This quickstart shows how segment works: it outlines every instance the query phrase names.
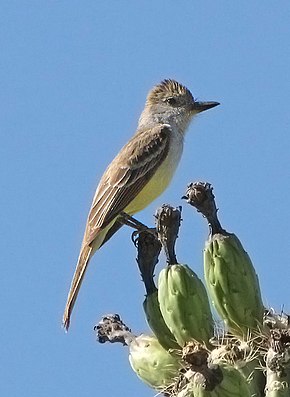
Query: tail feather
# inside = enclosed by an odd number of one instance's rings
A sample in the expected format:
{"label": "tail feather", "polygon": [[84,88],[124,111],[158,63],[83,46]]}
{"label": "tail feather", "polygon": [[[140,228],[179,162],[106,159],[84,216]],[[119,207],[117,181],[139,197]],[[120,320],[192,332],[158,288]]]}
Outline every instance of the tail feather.
{"label": "tail feather", "polygon": [[70,323],[70,319],[73,308],[87,268],[90,259],[93,255],[103,244],[109,240],[112,236],[123,224],[116,222],[116,218],[102,229],[99,230],[95,237],[93,241],[88,244],[86,237],[86,233],[84,239],[78,260],[76,268],[71,285],[67,300],[63,317],[63,326],[66,331],[69,329]]}
{"label": "tail feather", "polygon": [[63,317],[63,326],[67,332],[70,324],[70,317],[82,282],[92,253],[92,247],[88,246],[83,246],[80,253],[77,264],[75,272],[73,278],[68,296]]}

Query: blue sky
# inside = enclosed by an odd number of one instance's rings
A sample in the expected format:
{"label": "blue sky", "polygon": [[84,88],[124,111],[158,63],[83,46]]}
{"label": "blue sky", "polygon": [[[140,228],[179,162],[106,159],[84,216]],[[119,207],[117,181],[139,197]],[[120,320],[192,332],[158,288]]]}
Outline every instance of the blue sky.
{"label": "blue sky", "polygon": [[[183,157],[171,187],[138,218],[151,225],[155,209],[164,202],[179,205],[187,183],[198,180],[212,182],[224,227],[238,235],[252,258],[259,276],[265,304],[290,311],[289,292],[290,266],[289,222],[290,168],[289,154],[290,140],[289,94],[290,90],[290,3],[284,0],[278,2],[188,1],[183,0],[129,1],[11,1],[0,2],[0,71],[1,75],[0,106],[1,239],[2,269],[0,294],[1,310],[0,396],[60,397],[136,395],[140,397],[151,396],[155,393],[140,382],[128,365],[128,350],[120,346],[97,345],[92,327],[103,314],[117,312],[136,333],[149,332],[141,309],[144,293],[135,261],[135,251],[130,241],[131,230],[124,228],[92,260],[74,312],[70,331],[66,335],[61,328],[62,313],[79,250],[87,214],[96,185],[108,163],[133,133],[149,89],[164,78],[174,78],[186,85],[198,99],[219,101],[222,105],[199,116],[189,129]],[[184,219],[177,244],[177,254],[180,261],[189,265],[202,277],[202,248],[208,232],[205,220],[182,202]]]}

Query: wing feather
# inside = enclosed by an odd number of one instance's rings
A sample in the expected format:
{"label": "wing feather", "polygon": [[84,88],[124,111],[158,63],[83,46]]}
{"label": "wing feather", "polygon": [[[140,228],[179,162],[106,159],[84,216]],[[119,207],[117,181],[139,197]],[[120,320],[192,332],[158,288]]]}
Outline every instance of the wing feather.
{"label": "wing feather", "polygon": [[122,211],[129,205],[152,177],[160,165],[164,160],[168,153],[171,130],[169,125],[161,124],[149,130],[145,130],[134,135],[128,143],[123,148],[107,169],[104,174],[100,182],[95,195],[88,218],[86,230],[83,244],[87,245],[91,244],[100,230],[105,227]]}

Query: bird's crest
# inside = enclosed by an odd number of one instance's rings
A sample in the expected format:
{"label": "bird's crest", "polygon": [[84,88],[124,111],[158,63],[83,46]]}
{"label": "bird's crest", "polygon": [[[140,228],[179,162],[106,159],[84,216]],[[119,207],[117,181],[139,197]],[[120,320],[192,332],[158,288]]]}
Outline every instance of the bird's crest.
{"label": "bird's crest", "polygon": [[153,88],[149,93],[147,97],[147,104],[152,104],[157,103],[161,100],[167,97],[174,96],[188,96],[189,100],[193,101],[194,99],[190,91],[183,85],[174,80],[170,79],[166,79],[154,87]]}

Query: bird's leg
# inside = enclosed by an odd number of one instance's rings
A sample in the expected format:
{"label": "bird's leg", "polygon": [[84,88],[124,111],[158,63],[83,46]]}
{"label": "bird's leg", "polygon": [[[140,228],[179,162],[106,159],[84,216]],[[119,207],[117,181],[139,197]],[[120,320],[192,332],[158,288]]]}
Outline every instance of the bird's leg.
{"label": "bird's leg", "polygon": [[137,230],[139,232],[146,231],[156,236],[156,229],[154,228],[150,228],[130,215],[125,212],[122,211],[119,215],[118,220],[118,222],[133,228]]}

